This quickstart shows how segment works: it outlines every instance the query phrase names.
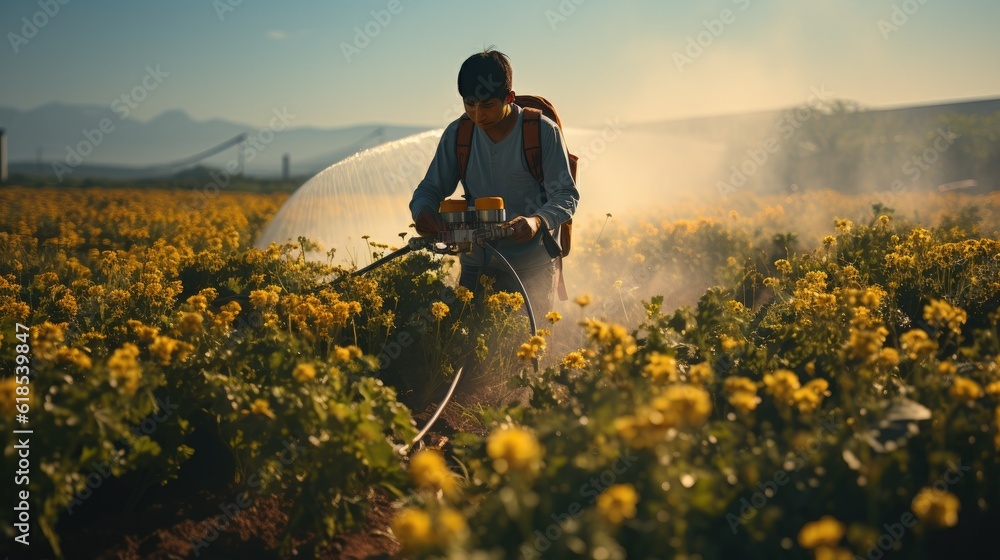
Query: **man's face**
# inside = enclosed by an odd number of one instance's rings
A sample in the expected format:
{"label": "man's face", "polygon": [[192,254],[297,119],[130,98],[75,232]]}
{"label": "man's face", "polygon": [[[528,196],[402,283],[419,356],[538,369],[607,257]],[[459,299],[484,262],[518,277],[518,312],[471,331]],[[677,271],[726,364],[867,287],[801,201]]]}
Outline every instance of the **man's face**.
{"label": "man's face", "polygon": [[513,92],[510,92],[505,99],[495,98],[484,100],[465,99],[464,104],[465,110],[469,117],[476,125],[485,130],[489,130],[499,124],[509,113],[509,104],[514,98]]}

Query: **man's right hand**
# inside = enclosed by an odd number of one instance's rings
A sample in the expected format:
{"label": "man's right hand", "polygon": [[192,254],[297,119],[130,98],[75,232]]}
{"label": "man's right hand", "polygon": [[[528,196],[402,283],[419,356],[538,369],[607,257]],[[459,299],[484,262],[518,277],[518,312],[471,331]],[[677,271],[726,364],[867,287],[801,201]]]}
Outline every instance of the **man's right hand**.
{"label": "man's right hand", "polygon": [[418,234],[424,237],[434,237],[438,232],[445,231],[446,227],[444,223],[437,214],[424,210],[419,213],[415,221],[415,228]]}

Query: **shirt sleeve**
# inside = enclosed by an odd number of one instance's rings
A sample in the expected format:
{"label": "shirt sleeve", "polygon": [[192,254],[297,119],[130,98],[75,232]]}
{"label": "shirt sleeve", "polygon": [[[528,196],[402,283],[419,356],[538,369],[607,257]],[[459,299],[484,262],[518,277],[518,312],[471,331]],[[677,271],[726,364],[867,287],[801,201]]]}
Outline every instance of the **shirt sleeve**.
{"label": "shirt sleeve", "polygon": [[546,117],[541,117],[541,139],[543,175],[544,179],[543,185],[547,200],[535,213],[542,217],[551,230],[573,217],[579,201],[579,193],[569,167],[569,161],[567,149],[563,141],[563,135],[555,123]]}
{"label": "shirt sleeve", "polygon": [[442,135],[436,151],[423,180],[419,183],[414,192],[409,206],[413,220],[424,210],[434,213],[438,211],[441,201],[452,195],[457,189],[459,178],[456,150],[458,119],[447,127]]}

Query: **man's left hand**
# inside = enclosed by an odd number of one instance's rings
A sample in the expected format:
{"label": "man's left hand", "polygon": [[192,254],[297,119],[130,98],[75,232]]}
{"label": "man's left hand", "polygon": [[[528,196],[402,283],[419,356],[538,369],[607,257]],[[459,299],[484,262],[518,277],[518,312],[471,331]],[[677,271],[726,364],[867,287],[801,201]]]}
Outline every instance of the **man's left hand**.
{"label": "man's left hand", "polygon": [[512,230],[509,238],[518,243],[523,243],[528,241],[535,236],[542,225],[542,219],[536,215],[527,217],[521,216],[515,218],[504,225],[504,228]]}

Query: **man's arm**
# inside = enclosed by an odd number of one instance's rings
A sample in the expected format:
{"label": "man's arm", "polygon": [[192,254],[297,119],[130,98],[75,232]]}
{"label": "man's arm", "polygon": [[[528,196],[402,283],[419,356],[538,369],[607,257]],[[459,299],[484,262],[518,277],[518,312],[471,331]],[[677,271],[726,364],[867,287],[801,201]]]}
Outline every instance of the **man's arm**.
{"label": "man's arm", "polygon": [[569,169],[568,153],[560,131],[551,120],[543,117],[540,122],[543,175],[547,202],[531,214],[540,216],[549,229],[555,229],[562,223],[570,219],[575,212],[579,199],[579,194]]}
{"label": "man's arm", "polygon": [[416,221],[421,212],[429,212],[436,218],[440,202],[455,192],[457,188],[459,177],[457,165],[456,140],[458,121],[456,120],[447,127],[442,135],[436,151],[423,180],[419,183],[414,192],[409,205],[412,218]]}

